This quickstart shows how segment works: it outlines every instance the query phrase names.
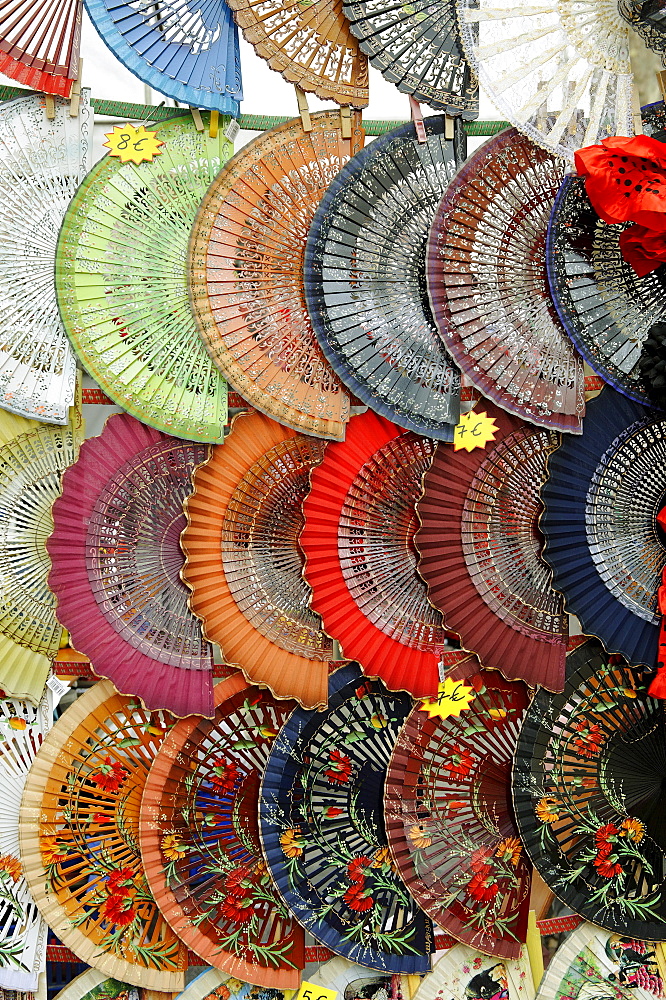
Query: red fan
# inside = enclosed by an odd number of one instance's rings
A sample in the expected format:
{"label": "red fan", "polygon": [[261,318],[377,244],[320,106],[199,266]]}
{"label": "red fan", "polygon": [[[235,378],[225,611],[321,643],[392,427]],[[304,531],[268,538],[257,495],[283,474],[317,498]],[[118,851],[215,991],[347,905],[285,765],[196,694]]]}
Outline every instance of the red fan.
{"label": "red fan", "polygon": [[83,6],[81,0],[7,0],[0,9],[0,72],[31,89],[68,98],[79,71],[79,56],[82,12]]}
{"label": "red fan", "polygon": [[405,721],[393,752],[385,784],[385,820],[389,844],[400,875],[418,903],[441,928],[471,947],[502,958],[517,958],[526,935],[530,893],[531,868],[521,845],[511,807],[511,767],[520,725],[529,701],[524,684],[506,682],[498,673],[483,671],[472,676],[469,683],[446,680],[440,687],[440,698],[414,709]]}
{"label": "red fan", "polygon": [[550,570],[541,556],[543,541],[537,522],[542,509],[539,491],[547,476],[547,458],[560,442],[556,432],[526,424],[485,400],[480,405],[497,426],[492,444],[467,451],[439,445],[424,481],[424,492],[416,507],[421,524],[414,541],[420,554],[419,571],[427,583],[430,600],[443,613],[446,626],[459,633],[464,647],[476,652],[484,666],[501,670],[505,676],[558,691],[563,687],[567,628],[561,595],[552,590]]}
{"label": "red fan", "polygon": [[439,679],[438,663],[444,642],[442,617],[428,602],[426,590],[418,574],[413,538],[416,527],[415,503],[421,489],[421,480],[434,454],[435,442],[400,428],[371,410],[350,420],[345,442],[328,443],[323,462],[311,472],[311,490],[303,505],[305,524],[300,540],[306,559],[304,574],[313,591],[311,606],[321,616],[326,632],[341,643],[346,658],[357,660],[367,675],[381,678],[391,690],[405,690],[418,698],[435,694]]}

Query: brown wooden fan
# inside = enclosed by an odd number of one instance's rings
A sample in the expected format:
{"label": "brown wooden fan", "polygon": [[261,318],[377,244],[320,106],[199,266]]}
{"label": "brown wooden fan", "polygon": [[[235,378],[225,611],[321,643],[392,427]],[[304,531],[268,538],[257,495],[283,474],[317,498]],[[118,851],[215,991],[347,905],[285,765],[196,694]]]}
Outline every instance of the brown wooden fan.
{"label": "brown wooden fan", "polygon": [[343,12],[342,0],[228,0],[236,21],[243,30],[244,37],[267,62],[287,80],[323,99],[360,108],[366,107],[369,102],[367,57],[361,52],[358,41],[352,34]]}
{"label": "brown wooden fan", "polygon": [[46,0],[39,2],[32,0],[6,0],[0,6],[0,72],[31,89],[68,98],[71,94],[72,86],[78,75],[82,9],[82,0]]}

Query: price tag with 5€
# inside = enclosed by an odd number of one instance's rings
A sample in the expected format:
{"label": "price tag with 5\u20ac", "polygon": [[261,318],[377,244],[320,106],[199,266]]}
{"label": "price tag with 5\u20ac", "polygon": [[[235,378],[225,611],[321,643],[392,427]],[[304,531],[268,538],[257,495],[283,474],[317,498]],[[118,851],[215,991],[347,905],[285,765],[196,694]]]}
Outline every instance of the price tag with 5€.
{"label": "price tag with 5\u20ac", "polygon": [[303,981],[298,992],[293,1000],[333,1000],[337,997],[338,991],[332,989],[328,989],[311,983],[307,981]]}

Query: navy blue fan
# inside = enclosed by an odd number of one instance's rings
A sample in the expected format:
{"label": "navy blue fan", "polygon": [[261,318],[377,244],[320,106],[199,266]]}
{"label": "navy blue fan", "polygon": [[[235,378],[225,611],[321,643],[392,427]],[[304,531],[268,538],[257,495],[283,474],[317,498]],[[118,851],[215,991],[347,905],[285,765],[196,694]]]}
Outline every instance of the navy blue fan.
{"label": "navy blue fan", "polygon": [[399,426],[435,439],[450,441],[459,418],[460,375],[438,336],[428,299],[425,264],[428,236],[441,198],[466,154],[465,132],[459,118],[454,119],[452,140],[446,138],[445,117],[425,118],[425,141],[419,142],[412,122],[391,130],[355,155],[342,169],[327,190],[312,221],[305,254],[304,285],[309,314],[322,351],[342,382],[368,406]]}
{"label": "navy blue fan", "polygon": [[115,0],[85,0],[86,9],[99,34],[117,58],[142,81],[166,96],[192,106],[214,110],[237,117],[242,93],[238,32],[226,0],[132,0],[126,3]]}
{"label": "navy blue fan", "polygon": [[370,681],[356,664],[349,664],[331,674],[328,707],[325,711],[295,710],[277,735],[267,763],[259,801],[260,829],[267,864],[281,895],[298,921],[327,947],[357,964],[387,973],[417,974],[429,971],[433,927],[409,893],[392,863],[384,824],[383,797],[387,768],[397,737],[413,703],[406,693],[389,692],[380,681]]}
{"label": "navy blue fan", "polygon": [[567,610],[578,617],[584,633],[598,637],[609,653],[621,653],[632,665],[655,667],[660,620],[656,598],[666,557],[665,537],[656,519],[666,500],[666,417],[606,387],[588,406],[581,437],[564,436],[562,446],[549,457],[550,478],[542,489],[543,512],[540,525],[546,540],[543,556],[553,569],[553,586],[565,595]]}

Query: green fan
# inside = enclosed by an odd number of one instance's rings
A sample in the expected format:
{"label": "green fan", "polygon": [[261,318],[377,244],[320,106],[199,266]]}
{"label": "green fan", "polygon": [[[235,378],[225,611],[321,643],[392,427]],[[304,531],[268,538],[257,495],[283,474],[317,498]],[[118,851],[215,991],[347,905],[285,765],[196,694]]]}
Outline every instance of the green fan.
{"label": "green fan", "polygon": [[206,190],[234,149],[221,132],[214,139],[209,135],[209,115],[202,114],[205,129],[198,132],[190,114],[155,125],[162,147],[150,161],[123,163],[118,156],[107,155],[88,173],[69,206],[59,237],[56,262],[56,282],[59,308],[67,333],[85,368],[116,403],[145,423],[161,431],[190,440],[205,442],[220,442],[227,416],[227,389],[197,333],[188,300],[186,261],[190,230]]}

